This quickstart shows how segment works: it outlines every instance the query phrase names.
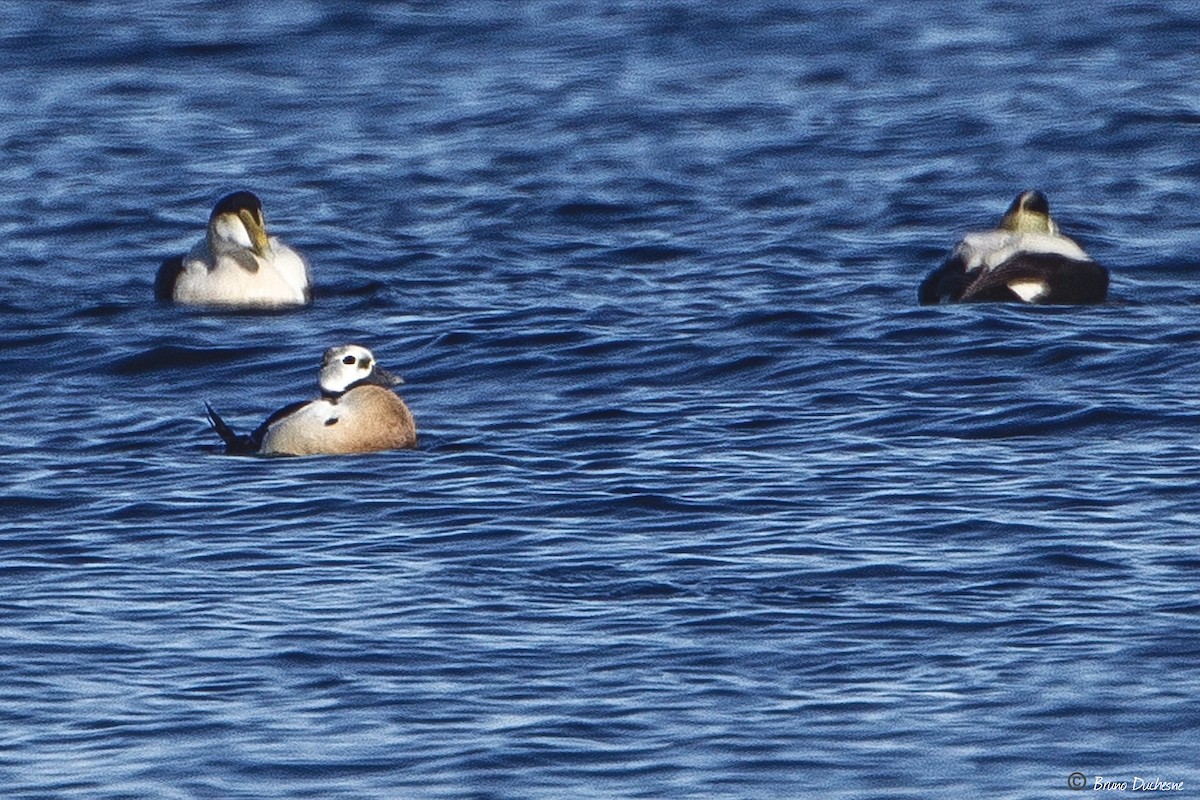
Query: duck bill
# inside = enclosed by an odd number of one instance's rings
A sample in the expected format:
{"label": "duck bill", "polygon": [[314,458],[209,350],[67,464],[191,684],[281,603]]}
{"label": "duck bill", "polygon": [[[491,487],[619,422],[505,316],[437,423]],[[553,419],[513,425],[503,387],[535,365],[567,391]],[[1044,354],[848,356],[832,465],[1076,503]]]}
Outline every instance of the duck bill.
{"label": "duck bill", "polygon": [[369,380],[378,385],[390,388],[404,383],[402,377],[383,369],[376,367],[372,372]]}

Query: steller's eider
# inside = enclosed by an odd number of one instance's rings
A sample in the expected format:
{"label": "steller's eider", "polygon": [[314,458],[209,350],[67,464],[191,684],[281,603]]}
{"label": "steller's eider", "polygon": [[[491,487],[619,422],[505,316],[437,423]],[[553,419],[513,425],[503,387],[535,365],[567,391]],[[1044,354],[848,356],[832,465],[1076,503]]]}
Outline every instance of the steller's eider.
{"label": "steller's eider", "polygon": [[350,344],[331,348],[325,352],[318,379],[321,395],[318,399],[291,404],[271,414],[253,433],[236,434],[210,405],[206,406],[211,425],[225,443],[227,454],[289,455],[347,454],[416,447],[417,435],[413,414],[392,388],[403,380],[379,367],[370,351],[362,346]]}

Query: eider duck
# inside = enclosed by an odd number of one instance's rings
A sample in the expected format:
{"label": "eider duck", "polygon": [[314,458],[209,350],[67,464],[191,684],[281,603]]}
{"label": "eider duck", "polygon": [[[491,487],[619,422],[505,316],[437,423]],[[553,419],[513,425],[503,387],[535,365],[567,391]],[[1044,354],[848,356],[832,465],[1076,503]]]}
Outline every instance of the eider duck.
{"label": "eider duck", "polygon": [[1050,214],[1048,200],[1040,191],[1025,191],[1013,201],[996,230],[967,234],[942,265],[923,281],[919,289],[919,301],[923,306],[945,302],[1020,302],[1042,304],[1092,304],[1105,302],[1109,280],[1108,271],[1096,262],[1073,240],[1061,234]]}
{"label": "eider duck", "polygon": [[418,444],[415,423],[410,410],[392,388],[402,382],[400,378],[380,368],[369,350],[362,346],[351,344],[332,348],[325,352],[318,380],[321,396],[315,400],[293,403],[273,413],[253,432],[247,435],[235,433],[210,405],[206,404],[210,424],[225,443],[227,454],[289,455],[348,454],[414,447]]}
{"label": "eider duck", "polygon": [[191,305],[268,309],[301,306],[311,304],[311,289],[307,265],[299,253],[266,232],[260,199],[249,191],[239,191],[223,197],[214,207],[210,217],[206,236],[186,254],[165,260],[158,271],[155,283],[155,297],[160,301]]}

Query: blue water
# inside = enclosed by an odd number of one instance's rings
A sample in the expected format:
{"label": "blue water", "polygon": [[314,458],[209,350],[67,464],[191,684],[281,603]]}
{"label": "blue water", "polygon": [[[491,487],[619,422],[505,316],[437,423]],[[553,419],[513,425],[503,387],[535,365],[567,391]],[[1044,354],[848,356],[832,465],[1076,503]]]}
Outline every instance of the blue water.
{"label": "blue water", "polygon": [[[403,3],[0,3],[0,345],[0,780],[6,798],[1041,798],[1066,794],[1068,776],[1184,781],[1188,796],[1200,782],[1200,464],[1197,355],[1200,351],[1200,19],[1193,2],[656,2]],[[1109,303],[1097,308],[917,307],[916,285],[963,232],[992,225],[1019,190],[1044,190],[1063,229],[1113,272]],[[204,419],[205,400],[243,430],[283,404],[313,395],[322,350],[354,340],[400,374],[423,437],[420,450],[338,458],[226,458]],[[262,196],[270,230],[309,255],[317,289],[313,308],[286,314],[216,314],[153,304],[157,262],[192,245],[220,194],[242,187]]]}

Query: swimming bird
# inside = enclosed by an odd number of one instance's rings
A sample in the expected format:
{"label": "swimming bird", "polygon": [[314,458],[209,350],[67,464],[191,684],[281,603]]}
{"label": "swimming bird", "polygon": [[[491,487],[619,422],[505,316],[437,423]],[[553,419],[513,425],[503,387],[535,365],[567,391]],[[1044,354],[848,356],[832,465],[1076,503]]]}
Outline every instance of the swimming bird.
{"label": "swimming bird", "polygon": [[249,191],[238,191],[223,197],[212,209],[205,238],[196,244],[187,254],[170,258],[163,262],[156,276],[155,297],[160,301],[191,305],[255,308],[279,308],[311,304],[311,289],[307,265],[299,253],[267,233],[259,198]]}
{"label": "swimming bird", "polygon": [[1013,201],[995,230],[967,234],[940,267],[929,275],[919,287],[918,298],[922,305],[950,302],[1016,301],[1041,304],[1093,304],[1105,301],[1109,282],[1108,270],[1094,261],[1076,242],[1060,233],[1057,223],[1051,218],[1048,201],[1042,192],[1024,191]]}
{"label": "swimming bird", "polygon": [[392,389],[403,380],[378,366],[372,353],[366,347],[350,344],[328,349],[324,355],[318,379],[321,395],[318,399],[290,404],[272,414],[251,434],[239,434],[233,431],[209,404],[206,408],[211,425],[225,443],[228,454],[292,455],[345,454],[414,447],[418,444],[415,424],[411,411]]}

